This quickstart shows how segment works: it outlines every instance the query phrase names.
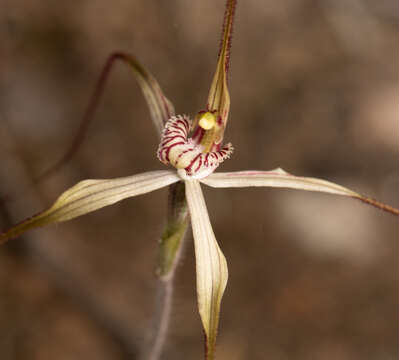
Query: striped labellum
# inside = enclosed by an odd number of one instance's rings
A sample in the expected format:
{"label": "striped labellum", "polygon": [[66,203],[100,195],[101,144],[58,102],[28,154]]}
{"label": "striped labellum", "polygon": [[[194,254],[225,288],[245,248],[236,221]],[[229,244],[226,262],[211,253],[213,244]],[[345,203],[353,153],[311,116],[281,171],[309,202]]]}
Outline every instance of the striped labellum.
{"label": "striped labellum", "polygon": [[[207,176],[213,172],[225,159],[229,158],[233,150],[233,146],[229,143],[222,148],[214,151],[206,151],[205,146],[196,140],[189,136],[192,129],[192,122],[188,116],[184,115],[172,116],[169,120],[168,120],[162,133],[161,141],[157,153],[159,160],[165,164],[170,164],[178,169],[178,173],[183,179],[192,178],[202,178]],[[198,124],[202,131],[210,131],[212,126],[209,125],[209,120],[205,122],[200,120]],[[202,118],[210,118],[210,113],[205,113]]]}

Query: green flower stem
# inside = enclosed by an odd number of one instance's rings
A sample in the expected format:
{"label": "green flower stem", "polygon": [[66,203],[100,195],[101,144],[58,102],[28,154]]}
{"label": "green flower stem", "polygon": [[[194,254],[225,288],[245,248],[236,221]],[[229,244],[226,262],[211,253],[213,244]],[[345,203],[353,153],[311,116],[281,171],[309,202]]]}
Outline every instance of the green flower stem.
{"label": "green flower stem", "polygon": [[162,235],[160,245],[159,262],[158,275],[164,280],[173,275],[179,256],[178,257],[182,244],[182,240],[187,230],[189,222],[188,211],[185,195],[185,186],[183,182],[179,182],[169,186],[168,209],[168,214],[167,223]]}
{"label": "green flower stem", "polygon": [[148,342],[142,360],[159,360],[162,354],[168,331],[172,306],[174,279],[172,276],[167,279],[160,279],[157,290],[156,301],[153,317],[153,321],[152,332]]}
{"label": "green flower stem", "polygon": [[156,301],[153,322],[152,332],[143,355],[143,360],[158,360],[162,353],[168,331],[172,306],[174,280],[176,269],[182,250],[185,236],[189,223],[188,210],[185,195],[185,186],[183,182],[179,182],[169,186],[168,213],[168,217],[166,226],[161,237],[157,273],[159,277]]}

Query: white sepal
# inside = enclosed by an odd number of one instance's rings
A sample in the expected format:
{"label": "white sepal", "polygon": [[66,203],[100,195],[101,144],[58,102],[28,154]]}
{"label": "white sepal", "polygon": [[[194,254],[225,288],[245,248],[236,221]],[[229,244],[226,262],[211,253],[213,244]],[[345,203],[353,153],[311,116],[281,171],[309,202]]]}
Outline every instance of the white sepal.
{"label": "white sepal", "polygon": [[154,171],[136,175],[115,179],[85,180],[80,182],[63,193],[50,208],[24,221],[5,232],[0,234],[0,244],[8,239],[19,235],[30,229],[42,226],[48,224],[66,221],[91,212],[115,203],[124,199],[138,195],[147,193],[174,183],[180,180],[175,171]]}
{"label": "white sepal", "polygon": [[213,359],[214,355],[216,338],[218,326],[221,301],[228,279],[228,272],[226,260],[218,245],[212,229],[199,181],[194,179],[185,181],[186,195],[190,213],[195,247],[196,265],[197,287],[198,307],[206,337],[207,345],[207,359]]}

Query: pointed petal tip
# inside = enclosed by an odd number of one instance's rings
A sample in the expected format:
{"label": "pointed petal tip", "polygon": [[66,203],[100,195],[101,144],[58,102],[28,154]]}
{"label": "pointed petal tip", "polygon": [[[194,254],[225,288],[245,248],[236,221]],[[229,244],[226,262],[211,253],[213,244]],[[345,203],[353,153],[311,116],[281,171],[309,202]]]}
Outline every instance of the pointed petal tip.
{"label": "pointed petal tip", "polygon": [[374,207],[394,215],[399,215],[399,209],[368,197],[359,194],[352,190],[332,182],[320,179],[308,177],[301,177],[290,174],[280,168],[269,171],[243,171],[220,173],[215,173],[201,180],[202,183],[212,187],[249,187],[253,186],[258,187],[275,187],[321,192],[344,196],[356,199]]}
{"label": "pointed petal tip", "polygon": [[353,196],[353,198],[362,202],[368,205],[370,205],[378,209],[393,215],[399,216],[399,209],[371,198],[363,196],[364,195],[360,195],[358,196]]}

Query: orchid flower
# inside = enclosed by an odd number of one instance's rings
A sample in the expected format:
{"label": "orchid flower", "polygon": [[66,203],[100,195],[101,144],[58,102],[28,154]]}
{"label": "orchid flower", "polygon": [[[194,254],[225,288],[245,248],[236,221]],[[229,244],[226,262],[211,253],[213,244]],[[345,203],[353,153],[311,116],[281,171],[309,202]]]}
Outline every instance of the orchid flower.
{"label": "orchid flower", "polygon": [[[353,198],[399,216],[399,210],[359,194],[347,188],[328,181],[314,178],[294,176],[279,168],[269,171],[261,171],[215,172],[219,165],[232,155],[233,148],[230,143],[223,145],[224,134],[229,114],[230,102],[227,81],[234,14],[237,0],[227,0],[220,50],[215,74],[211,86],[205,110],[201,111],[192,119],[186,115],[174,115],[173,106],[164,95],[155,79],[133,58],[121,53],[116,53],[110,62],[118,58],[127,61],[133,69],[150,107],[152,117],[161,135],[161,139],[157,153],[159,159],[163,164],[170,165],[176,169],[153,171],[121,178],[82,181],[63,193],[50,208],[18,224],[0,235],[0,244],[29,230],[46,225],[70,220],[133,196],[147,193],[174,184],[184,185],[185,197],[191,222],[195,248],[198,308],[206,338],[206,358],[210,360],[215,358],[215,347],[221,302],[228,280],[227,262],[216,240],[201,189],[201,184],[217,188],[238,187],[278,187],[323,192]],[[175,218],[181,217],[180,222],[170,221],[165,237],[172,234],[180,238],[185,231],[187,223],[185,216],[187,209],[182,210]],[[167,274],[176,246],[166,259],[161,275]]]}

